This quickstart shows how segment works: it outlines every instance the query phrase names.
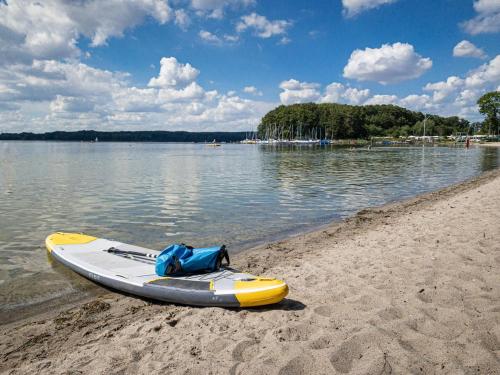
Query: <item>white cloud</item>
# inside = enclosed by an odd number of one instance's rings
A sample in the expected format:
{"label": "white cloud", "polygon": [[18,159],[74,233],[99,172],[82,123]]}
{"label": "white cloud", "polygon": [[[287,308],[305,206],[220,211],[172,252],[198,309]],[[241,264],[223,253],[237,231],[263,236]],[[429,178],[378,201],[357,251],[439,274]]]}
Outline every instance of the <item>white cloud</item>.
{"label": "white cloud", "polygon": [[470,89],[465,89],[459,93],[455,98],[455,102],[459,107],[464,108],[471,107],[475,107],[476,102],[479,97],[481,96],[481,92],[480,90]]}
{"label": "white cloud", "polygon": [[488,85],[491,87],[500,84],[500,54],[495,57],[487,63],[482,65],[478,68],[474,70],[469,73],[465,80],[465,86],[468,88],[479,88]]}
{"label": "white cloud", "polygon": [[464,30],[470,34],[475,35],[483,33],[493,33],[500,32],[500,2],[497,0],[478,0],[474,2],[474,8],[477,13],[476,17],[462,23],[461,25],[464,29]]}
{"label": "white cloud", "polygon": [[348,103],[353,104],[359,105],[364,103],[366,99],[370,96],[370,91],[371,90],[367,89],[347,88],[343,95],[342,96],[347,99]]}
{"label": "white cloud", "polygon": [[249,118],[253,120],[255,125],[260,122],[261,116],[274,107],[276,103],[255,102],[248,99],[244,99],[237,96],[222,96],[215,107],[212,107],[205,112],[200,116],[203,120],[216,123],[219,122],[241,122]]}
{"label": "white cloud", "polygon": [[316,83],[311,83],[303,82],[293,79],[281,82],[279,87],[283,90],[280,94],[280,99],[283,104],[290,104],[310,102],[315,102],[319,100],[321,96],[319,90],[320,84]]}
{"label": "white cloud", "polygon": [[52,100],[58,95],[65,97],[88,97],[101,98],[106,101],[109,96],[110,90],[126,85],[127,75],[93,68],[83,63],[71,62],[60,62],[52,60],[36,60],[30,65],[13,65],[8,68],[0,68],[0,82],[9,90],[0,93],[0,99],[7,101],[24,101],[39,102]]}
{"label": "white cloud", "polygon": [[486,92],[495,90],[500,83],[500,54],[490,61],[471,71],[463,78],[452,76],[443,81],[428,84],[422,89],[432,92],[432,102],[443,114],[461,114],[469,117],[473,114],[477,114],[477,109],[476,102],[479,97]]}
{"label": "white cloud", "polygon": [[388,4],[394,3],[398,0],[342,0],[342,3],[344,10],[343,12],[346,17],[353,17],[364,11],[376,8]]}
{"label": "white cloud", "polygon": [[442,81],[426,84],[422,90],[431,94],[413,93],[401,98],[393,94],[376,94],[372,95],[369,89],[355,88],[337,82],[333,82],[326,86],[322,94],[321,85],[317,83],[307,83],[292,79],[283,82],[279,85],[282,90],[280,97],[282,104],[287,104],[309,102],[350,104],[357,105],[380,104],[389,104],[398,105],[416,111],[422,111],[439,114],[445,116],[461,116],[473,120],[477,120],[481,118],[478,113],[476,101],[480,96],[489,91],[499,90],[500,86],[500,54],[488,62],[469,72],[464,77],[452,76]]}
{"label": "white cloud", "polygon": [[159,76],[150,80],[148,84],[149,87],[176,87],[190,83],[196,79],[199,74],[199,70],[191,66],[189,63],[185,64],[179,63],[175,57],[163,57],[160,61],[161,66]]}
{"label": "white cloud", "polygon": [[338,82],[333,82],[326,86],[322,95],[320,89],[321,85],[317,83],[311,83],[301,82],[295,79],[291,79],[281,83],[279,87],[283,90],[280,96],[282,104],[289,104],[310,102],[327,103],[335,103],[357,105],[391,104],[404,106],[416,110],[423,110],[432,108],[432,99],[427,95],[410,95],[403,99],[399,99],[397,95],[383,95],[377,94],[372,96],[369,89],[357,88],[350,87]]}
{"label": "white cloud", "polygon": [[52,60],[48,61],[35,60],[30,66],[19,64],[8,69],[0,67],[0,100],[3,110],[10,114],[0,113],[1,131],[46,131],[64,128],[72,130],[82,129],[113,130],[121,129],[125,127],[143,129],[146,123],[147,129],[220,130],[244,130],[253,129],[265,113],[277,104],[241,98],[235,92],[222,95],[214,90],[206,91],[196,80],[200,72],[189,64],[178,62],[174,57],[165,57],[160,62],[161,66],[159,76],[151,78],[149,87],[130,87],[128,74],[97,69],[75,61],[60,62]]}
{"label": "white cloud", "polygon": [[500,3],[496,0],[476,0],[474,3],[474,8],[477,12],[482,13],[495,12],[499,12],[500,10]]}
{"label": "white cloud", "polygon": [[416,52],[411,44],[397,42],[391,45],[386,43],[379,48],[367,48],[364,50],[357,50],[353,51],[346,66],[344,68],[344,77],[358,80],[359,81],[375,81],[383,84],[394,83],[419,77],[433,66],[430,58],[424,58]]}
{"label": "white cloud", "polygon": [[461,78],[454,76],[450,76],[444,81],[433,83],[429,83],[422,89],[425,91],[429,91],[433,92],[433,100],[436,102],[440,102],[444,100],[463,86],[464,82]]}
{"label": "white cloud", "polygon": [[229,7],[235,9],[240,8],[244,8],[255,5],[256,1],[254,0],[191,0],[191,6],[196,12],[200,16],[204,16],[209,18],[220,19],[224,18],[224,13],[225,9]]}
{"label": "white cloud", "polygon": [[248,15],[242,16],[240,22],[236,25],[236,29],[238,32],[242,32],[248,29],[253,29],[255,34],[256,35],[261,38],[269,38],[276,35],[282,35],[286,33],[288,28],[293,24],[289,21],[283,20],[276,20],[270,21],[264,16],[259,15],[255,12]]}
{"label": "white cloud", "polygon": [[458,57],[471,57],[483,59],[487,57],[486,56],[485,52],[481,49],[477,47],[472,43],[466,40],[463,40],[456,45],[453,50],[453,56]]}
{"label": "white cloud", "polygon": [[[267,111],[274,107],[276,103],[241,98],[236,92],[229,91],[225,94],[203,88],[196,80],[200,73],[197,69],[172,57],[164,57],[162,61],[159,76],[151,78],[152,84],[148,87],[131,87],[128,74],[97,69],[75,61],[62,62],[37,60],[28,66],[20,64],[8,68],[0,68],[0,100],[3,112],[0,116],[1,131],[47,131],[65,127],[73,130],[87,128],[106,130],[129,128],[142,129],[145,123],[148,129],[231,130],[243,130],[253,128]],[[395,104],[411,109],[446,115],[460,115],[472,119],[480,119],[475,102],[484,92],[497,89],[500,84],[500,55],[461,77],[451,76],[445,80],[424,85],[423,91],[430,94],[414,93],[401,98],[388,94],[372,94],[369,89],[333,82],[324,88],[318,83],[301,81],[292,79],[281,82],[280,100],[284,104],[311,102],[331,102],[351,104]],[[247,86],[242,92],[258,96],[261,92],[253,86]]]}
{"label": "white cloud", "polygon": [[190,24],[191,24],[191,20],[189,16],[185,10],[181,9],[177,9],[174,13],[175,23],[181,30],[186,31]]}
{"label": "white cloud", "polygon": [[321,97],[319,101],[325,103],[336,103],[353,104],[357,105],[362,104],[369,98],[370,94],[370,89],[362,89],[347,87],[340,83],[336,82],[333,82],[326,86],[324,94]]}
{"label": "white cloud", "polygon": [[279,41],[278,44],[281,45],[285,45],[289,44],[292,40],[289,38],[285,36],[286,37],[282,37]]}
{"label": "white cloud", "polygon": [[398,97],[395,95],[383,95],[377,94],[365,101],[364,105],[372,105],[393,104],[397,104],[398,102]]}
{"label": "white cloud", "polygon": [[134,113],[145,112],[161,112],[161,107],[159,99],[158,89],[148,88],[124,87],[124,88],[117,90],[113,90],[112,94],[112,102],[116,109],[116,112],[130,112]]}
{"label": "white cloud", "polygon": [[180,89],[168,88],[163,88],[159,90],[158,94],[158,98],[161,103],[168,103],[197,100],[205,99],[205,91],[200,85],[195,82],[191,82],[190,84]]}
{"label": "white cloud", "polygon": [[316,83],[312,83],[302,82],[299,81],[294,79],[292,79],[285,81],[281,82],[279,87],[284,90],[293,90],[312,89],[316,89],[320,87],[320,84]]}
{"label": "white cloud", "polygon": [[201,30],[199,33],[200,38],[204,41],[209,43],[214,44],[220,45],[222,42],[222,40],[217,36],[208,31],[204,30]]}
{"label": "white cloud", "polygon": [[325,93],[321,99],[321,102],[333,103],[337,103],[341,101],[342,96],[345,90],[345,86],[340,83],[334,82],[326,86]]}
{"label": "white cloud", "polygon": [[432,105],[432,99],[427,95],[422,95],[412,94],[407,96],[399,101],[400,105],[407,108],[418,111],[425,111],[431,109]]}
{"label": "white cloud", "polygon": [[171,12],[166,2],[161,0],[141,0],[137,1],[129,0],[111,0],[103,2],[95,0],[72,2],[57,0],[41,2],[22,0],[5,3],[0,1],[0,48],[3,56],[1,63],[7,64],[18,62],[30,63],[34,59],[54,59],[78,57],[81,53],[77,45],[79,39],[82,35],[89,38],[93,47],[104,45],[110,37],[120,37],[126,29],[133,27],[141,23],[148,16],[153,18],[160,23],[166,23],[170,18]]}
{"label": "white cloud", "polygon": [[96,103],[93,100],[82,97],[65,97],[57,94],[55,100],[50,103],[50,110],[53,112],[85,112],[94,111]]}
{"label": "white cloud", "polygon": [[321,94],[320,89],[321,85],[317,83],[300,82],[300,81],[291,78],[290,80],[281,82],[280,87],[283,91],[280,93],[280,97],[282,104],[289,104],[311,102],[317,102],[328,103],[326,102],[353,104],[357,105],[362,104],[370,97],[370,90],[347,87],[340,83],[334,82],[327,86],[323,94]]}
{"label": "white cloud", "polygon": [[229,45],[233,45],[239,41],[239,36],[237,35],[223,34],[225,35],[219,36],[217,35],[205,30],[201,30],[199,33],[199,37],[205,42],[211,44],[219,46]]}
{"label": "white cloud", "polygon": [[224,34],[223,37],[224,40],[231,43],[234,43],[239,41],[239,36],[237,35]]}
{"label": "white cloud", "polygon": [[[278,103],[260,101],[261,92],[253,86],[243,88],[245,99],[232,90],[224,94],[203,87],[198,81],[200,71],[188,63],[179,61],[174,57],[162,57],[158,75],[150,79],[146,87],[132,87],[130,74],[94,68],[77,60],[83,55],[78,46],[84,35],[95,46],[104,45],[110,38],[119,36],[148,17],[159,23],[172,19],[180,28],[189,26],[189,15],[182,8],[172,12],[166,2],[158,0],[124,1],[117,8],[115,0],[98,7],[96,0],[77,2],[48,1],[42,4],[20,0],[11,7],[0,1],[0,131],[45,131],[66,128],[73,130],[87,128],[106,130],[129,128],[204,130],[245,130],[253,128],[264,114]],[[465,75],[427,84],[423,89],[428,95],[413,94],[400,99],[393,95],[372,95],[368,89],[333,82],[323,90],[320,84],[291,79],[280,83],[280,101],[286,104],[305,102],[335,102],[353,104],[391,103],[443,114],[462,114],[468,116],[477,116],[475,101],[483,92],[500,87],[500,55]],[[357,51],[363,55],[358,63],[382,69],[372,72],[361,69],[362,74],[356,78],[388,83],[421,74],[430,67],[431,62],[415,53],[412,46],[397,43],[372,50]],[[288,39],[286,33],[291,23],[282,20],[272,21],[254,13],[241,19],[238,32],[251,31],[261,38],[276,36]],[[248,6],[252,2],[213,1],[204,2],[206,16],[213,16],[213,12],[235,6]],[[239,35],[222,34],[218,35],[203,30],[199,37],[221,44],[238,42]],[[375,57],[367,55],[374,51],[380,51]],[[401,70],[407,66],[419,69]]]}
{"label": "white cloud", "polygon": [[308,32],[308,34],[311,39],[315,39],[321,34],[320,31],[316,30],[312,30]]}
{"label": "white cloud", "polygon": [[251,94],[257,96],[261,96],[263,95],[262,91],[260,91],[254,86],[245,86],[243,90],[246,93]]}
{"label": "white cloud", "polygon": [[[150,16],[162,24],[168,21],[171,16],[171,10],[165,1],[159,0],[142,0],[138,1],[132,0],[125,1],[117,0],[108,0],[105,2],[93,0],[91,1],[74,3],[70,2],[67,4],[76,4],[67,6],[68,11],[71,15],[72,19],[76,20],[82,31],[82,33],[92,39],[92,45],[97,46],[105,44],[109,37],[122,36],[124,30],[141,23],[146,16]],[[83,3],[83,10],[81,6]]]}

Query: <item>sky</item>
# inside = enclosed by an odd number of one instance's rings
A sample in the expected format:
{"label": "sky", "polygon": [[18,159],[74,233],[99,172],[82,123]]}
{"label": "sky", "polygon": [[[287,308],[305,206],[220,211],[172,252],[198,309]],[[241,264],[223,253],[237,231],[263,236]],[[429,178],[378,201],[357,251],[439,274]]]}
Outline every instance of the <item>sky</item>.
{"label": "sky", "polygon": [[105,0],[64,1],[60,0],[0,0],[0,132],[44,131],[92,129],[101,131],[122,130],[248,131],[255,129],[263,115],[280,104],[332,102],[350,104],[393,104],[420,111],[447,116],[457,115],[473,121],[482,120],[475,101],[486,92],[500,89],[500,0]]}

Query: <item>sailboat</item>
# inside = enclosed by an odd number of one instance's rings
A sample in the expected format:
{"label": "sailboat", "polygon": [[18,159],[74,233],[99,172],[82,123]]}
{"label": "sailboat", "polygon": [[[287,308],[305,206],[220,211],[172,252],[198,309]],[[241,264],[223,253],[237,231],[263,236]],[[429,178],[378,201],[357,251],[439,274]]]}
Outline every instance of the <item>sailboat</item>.
{"label": "sailboat", "polygon": [[222,145],[219,143],[217,143],[215,139],[212,142],[207,144],[208,147],[219,147]]}

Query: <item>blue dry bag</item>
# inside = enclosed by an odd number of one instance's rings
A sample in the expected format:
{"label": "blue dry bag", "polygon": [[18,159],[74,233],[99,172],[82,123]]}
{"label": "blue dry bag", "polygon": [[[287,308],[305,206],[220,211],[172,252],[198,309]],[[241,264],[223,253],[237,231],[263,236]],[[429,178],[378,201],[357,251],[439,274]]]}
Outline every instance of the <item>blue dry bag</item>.
{"label": "blue dry bag", "polygon": [[192,273],[207,272],[212,272],[217,270],[221,267],[222,261],[225,258],[229,266],[229,257],[226,249],[224,245],[220,247],[202,248],[197,249],[183,244],[175,244],[167,247],[160,253],[156,259],[156,274],[160,276],[173,275],[180,275]]}

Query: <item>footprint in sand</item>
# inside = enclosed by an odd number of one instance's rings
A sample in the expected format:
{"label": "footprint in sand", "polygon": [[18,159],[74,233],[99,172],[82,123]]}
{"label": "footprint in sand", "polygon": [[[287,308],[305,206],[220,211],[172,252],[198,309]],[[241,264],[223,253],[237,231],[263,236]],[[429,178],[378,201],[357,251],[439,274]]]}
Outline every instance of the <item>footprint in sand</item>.
{"label": "footprint in sand", "polygon": [[382,310],[381,310],[377,313],[381,319],[382,319],[386,321],[391,321],[397,319],[401,319],[403,315],[399,309],[394,307],[389,307]]}
{"label": "footprint in sand", "polygon": [[485,347],[492,352],[495,352],[500,351],[500,342],[495,335],[487,331],[482,333],[479,336],[483,345]]}
{"label": "footprint in sand", "polygon": [[379,301],[375,298],[371,296],[367,295],[363,295],[353,302],[357,304],[358,308],[363,311],[368,311],[372,310],[375,306],[377,306]]}
{"label": "footprint in sand", "polygon": [[315,275],[310,275],[305,278],[305,285],[307,288],[317,286],[319,283],[319,278]]}
{"label": "footprint in sand", "polygon": [[494,306],[491,308],[491,312],[500,312],[500,305],[496,306]]}
{"label": "footprint in sand", "polygon": [[334,313],[335,312],[333,307],[329,306],[319,306],[314,309],[314,313],[324,317],[331,317]]}
{"label": "footprint in sand", "polygon": [[326,336],[322,336],[312,341],[310,344],[311,349],[315,350],[319,350],[327,348],[333,346],[334,341],[332,337]]}
{"label": "footprint in sand", "polygon": [[305,356],[299,356],[294,358],[288,362],[285,366],[281,368],[278,374],[281,375],[303,375],[312,373],[311,368],[312,363],[310,357],[303,355]]}
{"label": "footprint in sand", "polygon": [[421,302],[428,303],[432,302],[432,298],[430,294],[430,293],[425,292],[425,290],[421,292],[418,292],[416,296]]}
{"label": "footprint in sand", "polygon": [[254,340],[247,340],[239,342],[233,350],[232,355],[233,360],[240,362],[244,362],[249,360],[255,357],[259,352],[259,342]]}
{"label": "footprint in sand", "polygon": [[351,372],[358,374],[392,374],[392,368],[386,354],[375,344],[378,338],[367,335],[359,335],[351,338],[343,342],[337,350],[331,355],[330,362],[337,371],[341,373],[347,373]]}
{"label": "footprint in sand", "polygon": [[313,329],[309,324],[302,324],[304,325],[290,326],[286,327],[277,329],[274,333],[275,337],[277,337],[279,341],[283,342],[284,341],[304,341],[308,340],[311,334],[313,334],[316,329]]}
{"label": "footprint in sand", "polygon": [[225,352],[227,349],[227,347],[231,345],[231,341],[226,339],[219,339],[219,338],[212,341],[211,341],[207,347],[207,351],[213,354],[216,354],[221,352]]}
{"label": "footprint in sand", "polygon": [[238,368],[241,363],[239,362],[237,362],[229,369],[228,374],[231,375],[236,375],[240,372],[237,372]]}
{"label": "footprint in sand", "polygon": [[448,323],[444,324],[434,320],[429,317],[422,317],[410,320],[405,323],[411,329],[423,335],[434,338],[444,340],[452,340],[456,338],[461,335],[464,329],[459,323],[452,321]]}

